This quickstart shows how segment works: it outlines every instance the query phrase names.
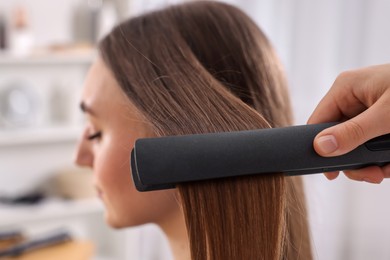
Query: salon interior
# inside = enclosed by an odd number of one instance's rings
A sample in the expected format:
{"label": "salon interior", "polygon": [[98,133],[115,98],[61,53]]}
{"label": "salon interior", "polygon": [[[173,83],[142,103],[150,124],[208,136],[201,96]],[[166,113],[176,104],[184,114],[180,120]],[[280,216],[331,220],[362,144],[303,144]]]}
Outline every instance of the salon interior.
{"label": "salon interior", "polygon": [[[138,227],[116,230],[107,226],[104,220],[104,206],[96,196],[96,192],[92,184],[93,174],[92,170],[75,166],[73,162],[74,150],[84,124],[85,117],[79,109],[80,95],[84,80],[89,67],[96,57],[96,43],[120,21],[153,10],[186,1],[180,0],[0,0],[0,252],[22,241],[62,240],[71,238],[71,242],[50,247],[44,245],[33,252],[22,253],[17,259],[111,259],[115,260],[134,259],[152,260],[157,259],[173,259],[164,235],[158,228],[150,224]],[[258,0],[225,0],[230,4],[237,6],[250,16],[268,36],[282,61],[287,75],[294,114],[294,125],[304,125],[311,113],[330,87],[340,72],[370,65],[388,63],[390,59],[390,34],[388,29],[390,2],[381,0]],[[390,183],[386,180],[379,185],[348,180],[342,173],[336,180],[328,181],[322,173],[303,176],[306,194],[314,259],[333,260],[343,260],[390,259],[390,205]]]}

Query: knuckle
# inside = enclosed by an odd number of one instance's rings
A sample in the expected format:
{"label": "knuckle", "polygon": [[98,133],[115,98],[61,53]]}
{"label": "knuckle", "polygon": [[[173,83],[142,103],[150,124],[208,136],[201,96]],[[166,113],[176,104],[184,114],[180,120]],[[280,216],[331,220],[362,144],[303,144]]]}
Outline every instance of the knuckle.
{"label": "knuckle", "polygon": [[355,78],[356,78],[357,74],[358,74],[356,70],[349,70],[345,71],[342,71],[344,72],[340,73],[336,79],[338,81],[349,81]]}
{"label": "knuckle", "polygon": [[341,96],[342,95],[346,96],[350,95],[350,91],[352,91],[356,81],[358,80],[359,74],[356,70],[350,70],[342,72],[338,75],[333,85],[333,86],[337,88],[337,92],[339,95],[341,90],[342,92]]}
{"label": "knuckle", "polygon": [[350,140],[354,142],[360,142],[363,138],[364,140],[365,132],[365,131],[363,127],[358,123],[352,119],[345,123],[345,129],[344,127],[345,132],[345,136]]}

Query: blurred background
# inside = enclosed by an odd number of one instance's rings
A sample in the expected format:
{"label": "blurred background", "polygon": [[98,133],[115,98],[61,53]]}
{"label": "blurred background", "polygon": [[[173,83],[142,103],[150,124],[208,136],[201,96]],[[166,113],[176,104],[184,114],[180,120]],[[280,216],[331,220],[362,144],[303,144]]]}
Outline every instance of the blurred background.
{"label": "blurred background", "polygon": [[[156,227],[150,225],[119,231],[112,230],[105,225],[103,219],[103,206],[96,199],[91,183],[91,171],[75,168],[72,162],[73,150],[83,124],[83,118],[78,108],[79,96],[85,75],[95,56],[94,44],[119,21],[144,12],[183,1],[153,0],[0,0],[0,250],[10,245],[24,240],[46,238],[57,240],[72,238],[73,242],[50,251],[41,249],[36,259],[60,259],[58,255],[65,255],[66,259],[170,259],[170,254],[163,236]],[[386,0],[232,0],[227,2],[238,6],[253,18],[269,37],[280,56],[287,72],[296,120],[295,124],[304,124],[316,105],[332,84],[337,75],[344,70],[390,62],[390,15],[390,2]],[[305,176],[315,259],[363,260],[368,259],[390,259],[390,247],[387,242],[390,237],[390,207],[386,197],[390,195],[390,185],[388,181],[378,185],[348,181],[343,175],[331,183],[322,175]]]}

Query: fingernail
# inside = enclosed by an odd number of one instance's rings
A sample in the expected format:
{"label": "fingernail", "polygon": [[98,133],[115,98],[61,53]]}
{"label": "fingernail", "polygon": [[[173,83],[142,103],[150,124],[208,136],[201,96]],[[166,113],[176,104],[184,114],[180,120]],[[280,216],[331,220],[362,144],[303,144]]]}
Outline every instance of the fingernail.
{"label": "fingernail", "polygon": [[389,178],[390,176],[390,164],[387,165],[383,167],[384,175],[385,178]]}
{"label": "fingernail", "polygon": [[333,152],[337,150],[338,146],[337,142],[334,136],[332,135],[324,135],[326,136],[322,136],[317,139],[317,144],[319,148],[323,154],[328,154]]}
{"label": "fingernail", "polygon": [[364,180],[362,181],[369,183],[375,184],[379,184],[382,182],[380,181],[376,181],[366,177],[362,179]]}

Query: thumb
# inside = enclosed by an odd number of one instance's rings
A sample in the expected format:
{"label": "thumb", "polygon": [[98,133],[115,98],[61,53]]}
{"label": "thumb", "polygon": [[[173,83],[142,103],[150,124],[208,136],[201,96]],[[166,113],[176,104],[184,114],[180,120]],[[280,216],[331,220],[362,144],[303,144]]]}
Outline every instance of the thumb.
{"label": "thumb", "polygon": [[365,142],[373,138],[390,132],[390,123],[388,123],[387,117],[390,112],[382,102],[378,102],[362,113],[349,120],[324,130],[317,135],[314,141],[314,148],[319,155],[327,157],[341,155],[349,152]]}

